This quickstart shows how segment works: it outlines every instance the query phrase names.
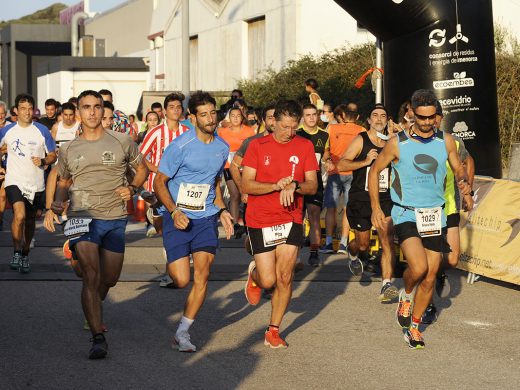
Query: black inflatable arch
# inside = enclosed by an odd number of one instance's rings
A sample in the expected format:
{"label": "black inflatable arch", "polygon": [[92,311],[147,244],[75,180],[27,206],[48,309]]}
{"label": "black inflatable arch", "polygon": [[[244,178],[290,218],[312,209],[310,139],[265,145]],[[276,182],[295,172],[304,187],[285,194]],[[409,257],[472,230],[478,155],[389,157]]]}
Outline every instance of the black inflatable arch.
{"label": "black inflatable arch", "polygon": [[425,88],[433,90],[441,103],[445,116],[442,129],[452,131],[464,140],[476,163],[477,174],[500,178],[502,174],[498,124],[498,115],[492,7],[491,0],[334,0],[343,8],[352,15],[355,19],[383,42],[384,68],[384,92],[385,104],[394,115],[400,104],[409,98],[415,89]]}

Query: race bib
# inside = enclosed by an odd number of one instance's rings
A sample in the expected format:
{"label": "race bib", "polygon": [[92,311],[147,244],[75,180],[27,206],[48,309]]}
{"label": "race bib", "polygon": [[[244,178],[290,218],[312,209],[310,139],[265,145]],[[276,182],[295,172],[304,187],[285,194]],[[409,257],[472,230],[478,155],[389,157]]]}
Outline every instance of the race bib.
{"label": "race bib", "polygon": [[264,246],[267,247],[283,244],[286,242],[293,223],[289,221],[289,223],[262,228],[262,234],[263,238]]}
{"label": "race bib", "polygon": [[[390,169],[386,168],[380,172],[379,179],[379,192],[387,192],[389,188],[389,170]],[[368,180],[370,169],[370,167],[367,167],[366,176],[365,191],[368,191]]]}
{"label": "race bib", "polygon": [[69,218],[65,224],[64,229],[64,235],[68,237],[76,237],[84,234],[89,232],[89,225],[92,220],[91,218]]}
{"label": "race bib", "polygon": [[205,211],[206,205],[206,200],[208,196],[210,188],[210,184],[199,184],[181,183],[178,193],[176,204],[179,208],[192,211]]}
{"label": "race bib", "polygon": [[27,201],[31,204],[33,204],[37,186],[36,185],[26,184],[22,184],[19,188],[21,192],[23,197],[27,199]]}
{"label": "race bib", "polygon": [[421,237],[428,237],[437,236],[441,235],[442,229],[442,207],[436,207],[434,208],[419,208],[415,209],[416,223],[418,231]]}
{"label": "race bib", "polygon": [[228,162],[231,164],[234,157],[236,153],[237,152],[229,152],[228,157]]}

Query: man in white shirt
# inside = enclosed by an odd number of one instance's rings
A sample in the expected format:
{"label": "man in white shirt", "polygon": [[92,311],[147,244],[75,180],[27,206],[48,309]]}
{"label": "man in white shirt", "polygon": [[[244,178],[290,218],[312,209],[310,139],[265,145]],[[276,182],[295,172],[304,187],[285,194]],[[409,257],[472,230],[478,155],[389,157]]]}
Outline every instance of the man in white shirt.
{"label": "man in white shirt", "polygon": [[35,217],[38,210],[42,210],[44,205],[44,167],[56,161],[55,143],[50,132],[44,125],[32,121],[35,101],[31,95],[21,94],[15,98],[15,106],[17,111],[18,121],[2,128],[0,132],[0,147],[7,145],[8,156],[5,180],[5,188],[7,197],[13,208],[13,221],[11,226],[14,250],[13,258],[9,267],[24,273],[30,272],[28,256],[31,241],[33,237],[35,228]]}

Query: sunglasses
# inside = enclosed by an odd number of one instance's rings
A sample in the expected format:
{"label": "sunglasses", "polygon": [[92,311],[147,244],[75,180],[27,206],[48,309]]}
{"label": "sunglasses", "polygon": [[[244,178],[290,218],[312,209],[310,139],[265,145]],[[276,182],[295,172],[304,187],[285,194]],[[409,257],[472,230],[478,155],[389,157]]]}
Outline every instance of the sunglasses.
{"label": "sunglasses", "polygon": [[436,114],[433,114],[429,116],[420,115],[414,112],[414,114],[417,119],[425,121],[426,120],[435,120],[436,116]]}

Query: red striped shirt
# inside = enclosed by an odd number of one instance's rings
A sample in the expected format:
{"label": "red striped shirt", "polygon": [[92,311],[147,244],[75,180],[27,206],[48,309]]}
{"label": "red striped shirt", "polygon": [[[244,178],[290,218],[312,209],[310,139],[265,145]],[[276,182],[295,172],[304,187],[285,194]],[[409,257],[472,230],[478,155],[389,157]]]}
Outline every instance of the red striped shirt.
{"label": "red striped shirt", "polygon": [[[144,158],[148,158],[153,165],[158,166],[162,157],[163,152],[166,148],[175,138],[188,131],[189,127],[179,123],[179,129],[175,132],[167,128],[166,121],[148,131],[140,147],[140,151]],[[150,173],[147,183],[146,190],[153,193],[153,181],[155,177],[155,172],[150,172]]]}

